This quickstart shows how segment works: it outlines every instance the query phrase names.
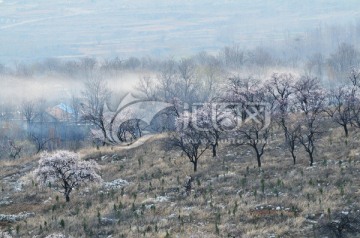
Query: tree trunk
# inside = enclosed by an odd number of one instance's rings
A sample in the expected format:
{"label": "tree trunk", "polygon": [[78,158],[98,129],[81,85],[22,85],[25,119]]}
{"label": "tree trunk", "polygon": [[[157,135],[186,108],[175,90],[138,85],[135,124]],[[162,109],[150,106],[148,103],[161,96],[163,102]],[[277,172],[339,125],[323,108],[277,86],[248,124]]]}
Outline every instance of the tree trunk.
{"label": "tree trunk", "polygon": [[195,160],[191,163],[193,163],[194,172],[198,171],[197,170],[197,160]]}
{"label": "tree trunk", "polygon": [[216,149],[217,145],[215,144],[213,144],[212,147],[212,151],[213,157],[216,157],[217,156],[217,152]]}
{"label": "tree trunk", "polygon": [[313,157],[313,153],[309,152],[310,162],[310,166],[313,166],[313,160],[314,162]]}
{"label": "tree trunk", "polygon": [[70,202],[70,194],[72,190],[72,189],[66,181],[64,181],[64,185],[65,189],[64,195],[66,199],[66,202]]}
{"label": "tree trunk", "polygon": [[261,165],[261,155],[257,154],[257,160],[258,166],[260,169]]}
{"label": "tree trunk", "polygon": [[347,124],[344,124],[343,126],[345,133],[345,135],[347,138],[349,133],[348,132]]}
{"label": "tree trunk", "polygon": [[295,166],[296,162],[296,157],[293,150],[291,150],[291,154],[293,159],[293,163]]}

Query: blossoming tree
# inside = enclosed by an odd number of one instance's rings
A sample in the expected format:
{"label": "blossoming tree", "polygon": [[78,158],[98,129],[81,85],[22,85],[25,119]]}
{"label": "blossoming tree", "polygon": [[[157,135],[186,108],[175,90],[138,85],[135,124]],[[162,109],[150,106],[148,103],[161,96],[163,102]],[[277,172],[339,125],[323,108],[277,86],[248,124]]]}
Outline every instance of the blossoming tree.
{"label": "blossoming tree", "polygon": [[92,162],[84,161],[80,160],[79,155],[76,153],[68,151],[57,151],[51,154],[46,152],[42,153],[40,159],[38,168],[34,172],[37,180],[44,186],[50,186],[55,189],[63,193],[67,202],[71,201],[70,200],[70,193],[76,188],[87,183],[94,183],[103,181],[99,175],[98,175],[97,171],[99,168],[96,162],[90,161]]}

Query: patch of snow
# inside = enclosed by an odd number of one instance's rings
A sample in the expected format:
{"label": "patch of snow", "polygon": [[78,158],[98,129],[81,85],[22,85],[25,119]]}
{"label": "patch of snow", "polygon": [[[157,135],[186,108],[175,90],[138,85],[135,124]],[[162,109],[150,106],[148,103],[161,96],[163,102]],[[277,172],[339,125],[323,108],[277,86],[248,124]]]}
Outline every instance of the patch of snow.
{"label": "patch of snow", "polygon": [[23,190],[24,183],[23,182],[18,180],[14,185],[14,191],[19,192]]}
{"label": "patch of snow", "polygon": [[106,155],[105,155],[101,157],[101,161],[104,161],[108,159],[109,157]]}
{"label": "patch of snow", "polygon": [[45,237],[46,238],[72,238],[72,236],[68,236],[61,233],[55,233],[51,234]]}
{"label": "patch of snow", "polygon": [[125,180],[121,179],[116,179],[116,180],[109,182],[105,182],[104,184],[104,188],[107,190],[115,189],[119,189],[125,186],[129,185],[129,182]]}
{"label": "patch of snow", "polygon": [[7,232],[0,231],[0,237],[3,238],[12,238],[12,236]]}
{"label": "patch of snow", "polygon": [[169,198],[168,196],[159,196],[155,198],[149,198],[144,200],[142,203],[155,203],[166,202],[170,199]]}
{"label": "patch of snow", "polygon": [[194,208],[192,207],[184,207],[183,210],[190,210],[190,211]]}
{"label": "patch of snow", "polygon": [[28,217],[32,217],[35,216],[35,213],[31,213],[23,212],[16,215],[10,215],[0,214],[0,221],[3,222],[10,222],[12,223],[18,221],[24,220],[28,218]]}
{"label": "patch of snow", "polygon": [[145,205],[146,210],[147,209],[151,209],[154,205],[155,204],[147,204],[149,205]]}
{"label": "patch of snow", "polygon": [[51,203],[52,198],[50,196],[48,199],[44,201],[44,205],[45,204]]}
{"label": "patch of snow", "polygon": [[237,175],[233,172],[230,172],[230,171],[224,174],[221,174],[218,176],[219,178],[224,177],[229,177]]}
{"label": "patch of snow", "polygon": [[0,206],[3,205],[8,205],[12,203],[11,199],[10,201],[9,198],[10,197],[5,197],[1,200],[0,201]]}

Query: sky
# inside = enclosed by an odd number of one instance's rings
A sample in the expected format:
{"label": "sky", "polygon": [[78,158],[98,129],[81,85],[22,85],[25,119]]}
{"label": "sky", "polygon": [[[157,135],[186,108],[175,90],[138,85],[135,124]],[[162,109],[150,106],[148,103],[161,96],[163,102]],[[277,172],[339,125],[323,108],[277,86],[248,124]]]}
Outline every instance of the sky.
{"label": "sky", "polygon": [[82,0],[75,1],[65,0],[0,0],[0,63],[17,62],[40,60],[47,58],[74,58],[86,56],[90,57],[105,58],[118,56],[124,58],[132,56],[141,57],[149,56],[154,57],[178,56],[183,57],[202,51],[215,52],[225,46],[237,44],[244,48],[248,48],[264,45],[280,44],[290,38],[303,37],[307,31],[320,27],[332,25],[358,24],[360,19],[360,0],[301,0],[226,0],[220,1],[198,0]]}

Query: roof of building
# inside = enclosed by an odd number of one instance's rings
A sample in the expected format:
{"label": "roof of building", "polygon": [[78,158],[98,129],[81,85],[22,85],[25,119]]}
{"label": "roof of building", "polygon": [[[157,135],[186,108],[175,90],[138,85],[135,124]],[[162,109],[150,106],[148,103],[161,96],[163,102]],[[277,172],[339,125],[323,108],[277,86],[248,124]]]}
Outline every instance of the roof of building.
{"label": "roof of building", "polygon": [[55,106],[56,107],[68,113],[73,114],[74,112],[73,108],[72,108],[69,106],[63,103],[61,103]]}

